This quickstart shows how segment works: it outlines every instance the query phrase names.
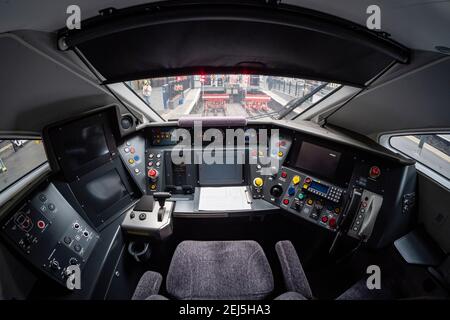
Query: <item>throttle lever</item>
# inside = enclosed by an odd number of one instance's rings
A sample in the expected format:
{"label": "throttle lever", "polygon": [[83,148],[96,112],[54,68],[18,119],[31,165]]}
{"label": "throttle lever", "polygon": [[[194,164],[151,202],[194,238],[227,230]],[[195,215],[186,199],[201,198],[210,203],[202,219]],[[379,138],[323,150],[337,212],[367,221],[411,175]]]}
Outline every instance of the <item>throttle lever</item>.
{"label": "throttle lever", "polygon": [[158,222],[162,222],[164,215],[165,211],[165,207],[164,209],[166,199],[170,198],[171,197],[171,193],[167,192],[156,192],[153,194],[154,200],[155,198],[158,202],[160,207],[157,214],[157,220]]}

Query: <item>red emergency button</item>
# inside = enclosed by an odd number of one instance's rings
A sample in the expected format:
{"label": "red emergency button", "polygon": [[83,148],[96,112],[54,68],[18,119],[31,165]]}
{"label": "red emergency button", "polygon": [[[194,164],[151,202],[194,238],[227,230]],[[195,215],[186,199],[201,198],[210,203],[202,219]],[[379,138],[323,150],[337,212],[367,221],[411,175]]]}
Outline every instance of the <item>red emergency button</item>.
{"label": "red emergency button", "polygon": [[281,174],[282,179],[283,178],[286,178],[287,177],[287,173],[283,171]]}
{"label": "red emergency button", "polygon": [[37,222],[37,225],[39,229],[44,229],[46,225],[44,221],[40,220]]}
{"label": "red emergency button", "polygon": [[336,220],[335,218],[331,218],[329,221],[329,226],[334,229],[335,227],[336,229]]}
{"label": "red emergency button", "polygon": [[154,169],[150,169],[149,171],[148,169],[148,177],[150,177],[152,179],[156,179],[158,175],[158,171]]}
{"label": "red emergency button", "polygon": [[284,199],[283,202],[284,205],[288,205],[289,204],[289,200],[288,199]]}
{"label": "red emergency button", "polygon": [[380,176],[381,172],[380,168],[376,166],[372,166],[370,169],[369,174],[370,178],[378,178]]}
{"label": "red emergency button", "polygon": [[323,216],[321,219],[321,220],[323,223],[327,223],[328,221],[328,217],[327,216]]}

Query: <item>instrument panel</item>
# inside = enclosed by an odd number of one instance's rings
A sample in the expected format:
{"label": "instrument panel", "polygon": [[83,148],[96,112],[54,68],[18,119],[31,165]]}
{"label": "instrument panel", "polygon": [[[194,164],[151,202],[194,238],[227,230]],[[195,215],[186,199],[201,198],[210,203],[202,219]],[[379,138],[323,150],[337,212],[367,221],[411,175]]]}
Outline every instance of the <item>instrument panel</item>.
{"label": "instrument panel", "polygon": [[73,265],[79,265],[81,270],[89,258],[99,238],[97,233],[72,207],[53,184],[49,184],[46,188],[30,197],[2,226],[3,232],[7,239],[14,247],[18,248],[20,253],[36,267],[64,286],[68,276],[67,267]]}
{"label": "instrument panel", "polygon": [[[193,193],[196,187],[206,186],[204,176],[208,177],[208,186],[227,186],[229,181],[234,181],[232,185],[248,185],[253,199],[266,201],[292,214],[333,232],[339,230],[341,222],[347,214],[346,207],[349,202],[353,189],[357,187],[375,194],[382,199],[381,184],[381,168],[375,165],[366,170],[367,164],[361,155],[350,151],[346,148],[341,148],[322,139],[314,139],[309,136],[281,129],[278,135],[271,136],[266,147],[252,145],[247,137],[244,149],[245,156],[252,161],[231,168],[209,165],[211,170],[203,171],[203,165],[189,163],[173,164],[170,157],[174,146],[166,141],[173,136],[174,126],[162,129],[158,127],[145,130],[140,134],[125,140],[119,147],[123,160],[128,164],[129,171],[147,195],[157,191],[168,191],[174,194],[188,195]],[[358,225],[377,216],[380,206],[374,212],[365,215]],[[145,160],[139,163],[132,158],[136,155]],[[349,235],[357,238],[358,234],[349,230]],[[193,146],[191,157],[195,158],[195,150]],[[134,155],[126,149],[135,149]],[[233,179],[234,173],[241,175]]]}

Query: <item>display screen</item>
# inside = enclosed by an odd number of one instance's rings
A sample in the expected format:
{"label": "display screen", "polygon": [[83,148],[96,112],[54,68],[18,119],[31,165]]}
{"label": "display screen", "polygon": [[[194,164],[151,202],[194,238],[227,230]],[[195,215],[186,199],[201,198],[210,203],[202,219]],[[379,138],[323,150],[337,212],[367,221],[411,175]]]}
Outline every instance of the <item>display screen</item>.
{"label": "display screen", "polygon": [[98,177],[94,180],[88,182],[85,187],[86,190],[85,199],[89,207],[93,208],[97,212],[95,213],[100,213],[113,205],[119,201],[128,194],[128,193],[119,175],[116,170],[112,170],[103,175]]}
{"label": "display screen", "polygon": [[309,188],[313,189],[322,193],[327,194],[329,187],[322,184],[316,183],[318,182],[313,181],[310,185],[311,186]]}
{"label": "display screen", "polygon": [[83,127],[75,127],[71,128],[71,125],[67,127],[60,133],[64,135],[63,139],[64,143],[63,156],[67,164],[72,170],[76,170],[91,161],[109,153],[108,145],[107,144],[104,130],[102,124],[94,124]]}
{"label": "display screen", "polygon": [[331,179],[335,178],[337,168],[339,164],[341,153],[335,151],[330,149],[306,142],[303,142],[301,146],[300,151],[295,162],[295,167],[306,170],[321,177]]}
{"label": "display screen", "polygon": [[199,183],[201,186],[212,185],[241,185],[243,182],[243,175],[242,164],[200,164],[199,167]]}

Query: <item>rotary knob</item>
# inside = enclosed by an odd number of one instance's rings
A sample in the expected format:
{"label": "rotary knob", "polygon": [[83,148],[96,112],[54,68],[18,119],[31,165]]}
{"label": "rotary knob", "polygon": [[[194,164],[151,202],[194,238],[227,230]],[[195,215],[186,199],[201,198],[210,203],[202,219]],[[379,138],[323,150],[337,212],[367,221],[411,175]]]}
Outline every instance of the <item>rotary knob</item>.
{"label": "rotary knob", "polygon": [[281,196],[283,192],[283,190],[281,186],[277,185],[273,186],[270,190],[270,194],[275,197],[277,198]]}

